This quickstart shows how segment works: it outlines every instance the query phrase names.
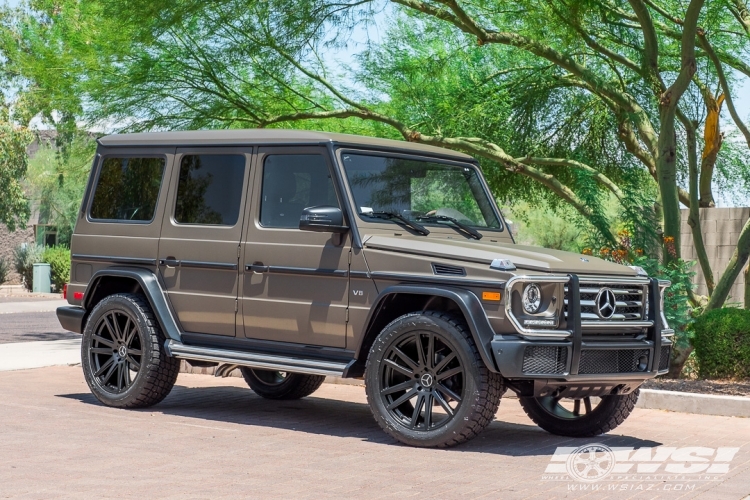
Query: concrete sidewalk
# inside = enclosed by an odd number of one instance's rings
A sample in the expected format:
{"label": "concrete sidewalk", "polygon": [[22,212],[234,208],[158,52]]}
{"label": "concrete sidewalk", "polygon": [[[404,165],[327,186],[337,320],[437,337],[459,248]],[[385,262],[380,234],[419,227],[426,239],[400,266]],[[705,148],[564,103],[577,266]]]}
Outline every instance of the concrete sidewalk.
{"label": "concrete sidewalk", "polygon": [[80,353],[81,340],[79,338],[67,340],[43,341],[0,344],[0,371],[6,371],[62,365],[78,364],[81,360]]}
{"label": "concrete sidewalk", "polygon": [[54,311],[59,307],[68,305],[67,301],[63,299],[46,300],[34,299],[33,298],[26,301],[16,301],[0,302],[0,314],[26,313],[37,312],[45,312]]}

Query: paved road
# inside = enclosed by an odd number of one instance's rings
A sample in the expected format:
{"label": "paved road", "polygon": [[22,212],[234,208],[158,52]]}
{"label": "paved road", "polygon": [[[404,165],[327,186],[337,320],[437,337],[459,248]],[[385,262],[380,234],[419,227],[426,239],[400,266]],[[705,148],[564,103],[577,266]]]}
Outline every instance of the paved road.
{"label": "paved road", "polygon": [[43,341],[70,339],[80,338],[80,335],[65,331],[61,326],[54,311],[46,311],[42,312],[19,312],[0,314],[0,344],[22,342]]}
{"label": "paved road", "polygon": [[[649,498],[675,498],[740,499],[750,493],[750,419],[702,416],[639,409],[613,434],[592,439],[569,439],[549,435],[531,424],[515,400],[504,400],[495,422],[474,441],[451,450],[428,450],[403,447],[382,433],[370,415],[362,387],[326,384],[312,397],[293,402],[266,401],[254,395],[239,378],[221,379],[199,375],[179,374],[178,385],[163,403],[143,412],[104,408],[91,396],[78,367],[53,367],[0,373],[0,498],[390,498]],[[649,473],[636,482],[610,477],[594,484],[559,479],[560,475],[544,472],[565,465],[553,456],[557,447],[575,447],[595,441],[613,448],[638,448],[639,459],[630,451],[618,450],[617,466],[633,460],[647,467],[703,467],[717,462],[706,455],[718,447],[740,448],[729,461],[719,465],[730,472],[713,476],[715,480],[665,480]],[[672,457],[665,462],[657,456],[657,449]]]}

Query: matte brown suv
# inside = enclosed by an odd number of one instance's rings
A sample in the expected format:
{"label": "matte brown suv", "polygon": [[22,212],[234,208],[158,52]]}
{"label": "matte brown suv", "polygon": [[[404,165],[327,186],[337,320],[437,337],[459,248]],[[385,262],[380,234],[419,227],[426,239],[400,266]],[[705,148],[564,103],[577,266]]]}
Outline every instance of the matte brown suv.
{"label": "matte brown suv", "polygon": [[424,145],[336,134],[287,130],[228,130],[116,135],[101,138],[73,237],[71,277],[67,295],[70,306],[57,309],[64,328],[83,333],[82,358],[83,373],[94,395],[106,405],[131,408],[156,404],[168,395],[177,377],[180,358],[200,366],[218,366],[217,373],[226,375],[238,366],[250,387],[262,397],[280,399],[302,398],[314,392],[327,376],[364,378],[370,408],[381,427],[398,440],[416,446],[450,446],[473,438],[494,418],[501,396],[508,388],[516,393],[529,417],[548,432],[570,436],[592,436],[612,430],[626,418],[636,403],[640,383],[668,370],[672,334],[661,312],[661,294],[667,283],[648,278],[642,270],[572,253],[515,245],[475,160],[465,154]]}

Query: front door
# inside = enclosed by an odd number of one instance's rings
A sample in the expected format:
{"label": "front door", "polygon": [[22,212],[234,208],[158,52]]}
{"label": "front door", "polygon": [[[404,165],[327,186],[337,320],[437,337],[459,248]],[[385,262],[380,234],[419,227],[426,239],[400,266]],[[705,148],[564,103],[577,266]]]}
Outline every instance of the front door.
{"label": "front door", "polygon": [[159,249],[160,273],[170,301],[183,331],[236,337],[236,316],[239,285],[239,251],[248,178],[248,171],[252,152],[249,148],[232,150],[226,148],[216,149],[177,149],[175,171],[162,227]]}
{"label": "front door", "polygon": [[255,162],[253,198],[247,224],[246,236],[243,241],[243,277],[242,310],[245,337],[249,338],[345,348],[346,310],[348,303],[348,277],[350,238],[346,235],[339,241],[330,233],[321,233],[298,230],[302,209],[312,206],[341,206],[334,188],[330,158],[325,148],[313,147],[260,148]]}

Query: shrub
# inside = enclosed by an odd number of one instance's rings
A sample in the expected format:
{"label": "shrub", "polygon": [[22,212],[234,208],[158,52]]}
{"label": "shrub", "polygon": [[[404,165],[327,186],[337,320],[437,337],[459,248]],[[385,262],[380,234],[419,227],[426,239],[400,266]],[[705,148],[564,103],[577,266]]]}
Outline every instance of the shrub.
{"label": "shrub", "polygon": [[694,326],[694,335],[692,340],[698,363],[698,370],[700,378],[750,378],[750,311],[733,308],[723,308],[710,311],[704,314],[697,319]]}
{"label": "shrub", "polygon": [[0,258],[0,285],[2,285],[6,282],[8,281],[8,276],[10,272],[10,268],[8,263],[4,258]]}
{"label": "shrub", "polygon": [[24,243],[15,248],[14,253],[14,266],[17,273],[21,275],[24,286],[31,292],[33,289],[33,264],[42,262],[43,247],[36,245],[31,245]]}
{"label": "shrub", "polygon": [[70,267],[71,261],[70,250],[63,246],[46,247],[42,256],[42,261],[50,264],[51,276],[51,282],[55,287],[58,292],[62,291],[63,285],[69,281],[70,275]]}

